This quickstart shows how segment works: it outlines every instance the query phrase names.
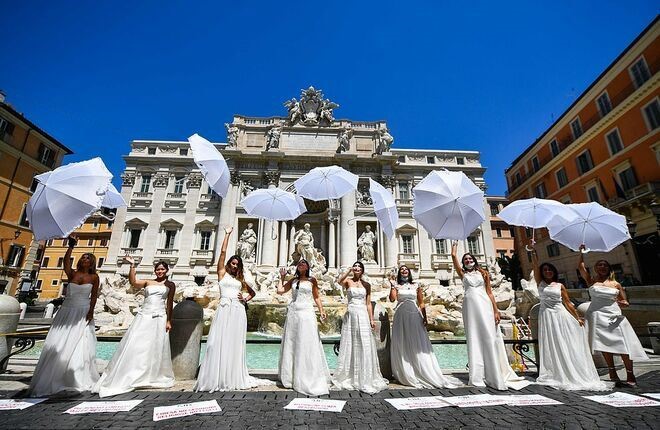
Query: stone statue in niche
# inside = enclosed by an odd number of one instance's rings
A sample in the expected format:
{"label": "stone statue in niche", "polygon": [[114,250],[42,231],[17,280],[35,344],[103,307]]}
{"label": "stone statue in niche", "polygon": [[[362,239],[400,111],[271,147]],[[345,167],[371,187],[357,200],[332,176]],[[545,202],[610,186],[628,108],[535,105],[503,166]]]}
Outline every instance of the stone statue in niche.
{"label": "stone statue in niche", "polygon": [[338,145],[337,153],[341,153],[346,152],[350,150],[350,140],[353,134],[353,128],[349,125],[341,131],[338,137],[339,147]]}
{"label": "stone statue in niche", "polygon": [[247,227],[242,233],[238,241],[236,253],[246,262],[250,262],[255,260],[255,249],[257,242],[257,236],[253,228],[253,223],[248,223]]}
{"label": "stone statue in niche", "polygon": [[371,227],[368,225],[365,226],[365,230],[358,239],[358,250],[361,257],[361,261],[368,263],[375,263],[375,255],[374,246],[376,241],[376,237],[375,233],[371,231]]}
{"label": "stone statue in niche", "polygon": [[314,238],[310,228],[310,223],[305,223],[303,229],[296,232],[294,236],[294,240],[296,252],[304,259],[309,262],[310,268],[314,268],[321,265],[321,260],[318,258],[319,254],[317,250],[314,246]]}
{"label": "stone statue in niche", "polygon": [[275,148],[279,148],[279,142],[282,130],[282,126],[281,125],[276,125],[270,128],[267,133],[266,140],[266,151]]}
{"label": "stone statue in niche", "polygon": [[239,130],[238,129],[235,125],[229,123],[225,123],[225,127],[227,131],[227,147],[231,147],[232,148],[237,146],[238,134]]}
{"label": "stone statue in niche", "polygon": [[376,130],[378,136],[378,140],[376,148],[376,153],[381,154],[385,152],[389,152],[393,142],[394,138],[389,132],[387,128],[385,128]]}

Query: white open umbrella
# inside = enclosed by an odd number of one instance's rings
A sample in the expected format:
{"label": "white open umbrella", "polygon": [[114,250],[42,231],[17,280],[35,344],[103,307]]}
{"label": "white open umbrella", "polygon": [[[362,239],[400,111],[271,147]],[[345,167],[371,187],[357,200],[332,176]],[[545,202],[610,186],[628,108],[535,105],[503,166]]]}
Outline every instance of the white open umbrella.
{"label": "white open umbrella", "polygon": [[127,206],[127,204],[124,199],[111,182],[104,196],[101,206],[104,207],[113,209],[116,208]]}
{"label": "white open umbrella", "polygon": [[188,138],[195,163],[201,171],[206,181],[214,192],[222,197],[226,197],[230,182],[230,174],[229,169],[225,160],[221,153],[217,150],[213,144],[199,135],[195,134]]}
{"label": "white open umbrella", "polygon": [[[249,215],[273,221],[282,221],[291,220],[296,218],[306,211],[302,198],[290,192],[277,188],[268,188],[255,190],[251,192],[242,200],[241,204]],[[275,225],[273,222],[272,227],[271,238],[276,239]]]}
{"label": "white open umbrella", "polygon": [[369,190],[372,200],[375,213],[379,221],[381,228],[387,237],[389,239],[393,238],[399,217],[395,201],[391,192],[377,182],[370,178],[369,180],[370,186]]}
{"label": "white open umbrella", "polygon": [[418,184],[413,189],[414,201],[413,216],[435,239],[446,239],[461,240],[467,237],[485,220],[484,209],[483,193],[463,172],[445,171],[432,171]]}
{"label": "white open umbrella", "polygon": [[[573,220],[577,215],[567,206],[555,200],[533,198],[514,201],[497,214],[501,219],[511,225],[527,227],[534,229],[538,228],[547,227],[553,218],[557,217],[561,217],[567,222]],[[532,233],[532,241],[534,241],[534,230]]]}
{"label": "white open umbrella", "polygon": [[610,210],[594,202],[589,203],[571,204],[567,205],[575,214],[575,219],[568,221],[561,217],[557,217],[550,222],[549,231],[551,239],[562,244],[575,251],[579,251],[580,245],[584,244],[587,250],[609,252],[620,244],[630,239],[630,235],[625,217]]}
{"label": "white open umbrella", "polygon": [[33,195],[28,202],[27,209],[27,216],[36,241],[65,237],[83,224],[86,219],[100,208],[111,180],[112,175],[99,157],[82,162],[72,163],[42,174],[35,177],[39,182]]}
{"label": "white open umbrella", "polygon": [[297,194],[305,198],[315,201],[338,199],[350,192],[356,190],[359,177],[338,166],[328,166],[326,167],[316,167],[294,182]]}

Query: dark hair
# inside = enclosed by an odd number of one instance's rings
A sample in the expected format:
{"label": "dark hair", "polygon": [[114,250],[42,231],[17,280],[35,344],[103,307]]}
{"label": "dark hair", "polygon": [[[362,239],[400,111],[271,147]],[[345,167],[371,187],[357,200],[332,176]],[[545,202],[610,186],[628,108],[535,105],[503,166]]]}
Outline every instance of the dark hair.
{"label": "dark hair", "polygon": [[461,264],[464,271],[467,270],[468,270],[463,261],[464,261],[464,258],[469,255],[473,260],[475,265],[475,267],[474,268],[478,270],[480,269],[480,266],[477,260],[474,255],[468,252],[461,257]]}
{"label": "dark hair", "polygon": [[244,273],[244,267],[242,258],[238,255],[232,255],[227,261],[225,265],[225,270],[227,273],[231,273],[230,268],[230,264],[234,259],[238,262],[236,275],[233,277],[240,281],[243,286],[245,286]]}
{"label": "dark hair", "polygon": [[87,256],[89,257],[90,261],[90,265],[87,272],[89,274],[96,274],[96,257],[91,253],[83,253],[79,259],[76,265],[76,271],[78,271],[82,272],[82,257]]}
{"label": "dark hair", "polygon": [[167,262],[161,260],[161,261],[156,262],[154,265],[154,270],[158,268],[159,266],[163,266],[167,272],[168,270],[169,272],[169,266]]}
{"label": "dark hair", "polygon": [[364,274],[365,270],[364,264],[360,261],[356,261],[353,265],[353,266],[358,265],[362,270],[362,274]]}
{"label": "dark hair", "polygon": [[[401,265],[398,270],[397,275],[397,284],[402,285],[405,283],[409,283],[411,284],[413,283],[413,279],[411,270],[405,265]],[[403,278],[401,274],[401,269],[404,268],[404,267],[408,269],[409,273],[408,277],[407,278]]]}
{"label": "dark hair", "polygon": [[302,258],[300,258],[296,264],[296,268],[295,277],[299,279],[301,275],[300,271],[298,269],[298,265],[302,262],[306,264],[308,268],[306,274],[304,275],[308,278],[310,278],[310,272],[311,268],[309,263],[306,259]]}
{"label": "dark hair", "polygon": [[598,265],[599,263],[603,262],[607,265],[608,271],[608,277],[607,275],[608,280],[612,281],[616,281],[615,275],[612,269],[610,264],[607,260],[603,259],[602,259],[595,261],[594,267]]}
{"label": "dark hair", "polygon": [[556,268],[553,264],[546,262],[545,262],[540,265],[538,270],[542,280],[544,279],[543,274],[544,267],[548,267],[553,273],[551,280],[551,282],[558,282],[558,272]]}

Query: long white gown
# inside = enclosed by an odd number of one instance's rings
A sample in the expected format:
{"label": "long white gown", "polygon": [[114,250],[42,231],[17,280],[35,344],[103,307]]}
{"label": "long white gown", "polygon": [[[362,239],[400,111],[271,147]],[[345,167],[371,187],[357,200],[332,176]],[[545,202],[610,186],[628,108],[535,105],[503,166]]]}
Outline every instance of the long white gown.
{"label": "long white gown", "polygon": [[485,289],[485,284],[482,274],[476,271],[465,272],[463,277],[464,295],[462,313],[467,343],[469,368],[469,384],[480,387],[488,386],[498,390],[507,390],[507,382],[519,381],[523,379],[515,374],[509,365],[502,335],[499,327],[495,325],[494,313],[492,303]]}
{"label": "long white gown", "polygon": [[278,376],[284,387],[291,388],[300,393],[311,396],[317,396],[329,393],[330,374],[318,331],[316,315],[314,308],[311,281],[294,281],[292,288],[292,301],[288,304],[287,314],[282,339]]}
{"label": "long white gown", "polygon": [[377,353],[366,305],[366,289],[362,287],[349,287],[347,290],[348,308],[343,318],[342,324],[340,348],[337,367],[332,380],[334,385],[341,389],[356,390],[371,394],[387,389],[388,381],[381,375]]}
{"label": "long white gown", "polygon": [[538,323],[539,330],[538,337],[540,358],[539,363],[539,376],[536,381],[537,384],[548,385],[558,389],[567,390],[581,390],[600,391],[609,390],[609,385],[601,381],[594,364],[588,343],[586,329],[568,312],[563,303],[561,293],[561,284],[552,282],[549,286],[542,280],[538,287],[541,302]]}
{"label": "long white gown", "polygon": [[262,385],[275,384],[271,381],[259,379],[249,376],[246,361],[246,342],[247,320],[245,306],[237,299],[242,286],[240,281],[226,273],[219,283],[221,298],[207,340],[207,347],[203,363],[201,365],[194,391],[205,391],[209,392],[246,389]]}
{"label": "long white gown", "polygon": [[616,301],[619,293],[617,289],[605,286],[601,283],[595,283],[589,289],[591,302],[586,314],[588,323],[589,339],[591,350],[619,354],[628,354],[631,361],[649,360],[629,321],[622,315],[621,310]]}
{"label": "long white gown", "polygon": [[165,308],[169,290],[164,284],[149,285],[144,288],[145,299],[141,308],[131,325],[123,337],[118,347],[106,369],[94,390],[101,398],[128,392],[141,388],[166,388],[174,386],[174,376],[172,366],[169,336],[166,330],[167,317]]}
{"label": "long white gown", "polygon": [[398,286],[398,298],[394,313],[391,343],[391,364],[393,375],[399,383],[418,388],[454,388],[463,384],[455,378],[443,375],[433,351],[432,345],[429,339],[428,333],[424,325],[422,314],[417,304],[417,284],[407,284]]}
{"label": "long white gown", "polygon": [[46,396],[64,391],[72,391],[81,392],[91,390],[100,377],[96,368],[96,337],[94,331],[95,326],[93,320],[88,323],[86,317],[89,309],[92,284],[78,284],[71,282],[67,288],[67,294],[64,302],[54,318],[46,339],[29,387],[29,396],[34,397]]}

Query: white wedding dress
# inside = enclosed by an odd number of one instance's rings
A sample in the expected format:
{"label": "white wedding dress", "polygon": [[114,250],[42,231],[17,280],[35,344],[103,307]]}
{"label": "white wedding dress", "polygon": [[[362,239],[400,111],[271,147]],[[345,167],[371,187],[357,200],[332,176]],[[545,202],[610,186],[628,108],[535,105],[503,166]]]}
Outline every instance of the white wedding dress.
{"label": "white wedding dress", "polygon": [[29,396],[34,397],[46,396],[64,391],[72,391],[81,392],[91,390],[100,377],[96,368],[96,341],[94,320],[87,322],[86,317],[89,309],[92,284],[83,284],[79,285],[72,282],[67,286],[67,294],[64,302],[54,318],[44,344],[39,360],[32,377],[29,389]]}
{"label": "white wedding dress", "polygon": [[541,305],[538,320],[539,374],[536,383],[564,390],[578,390],[601,391],[611,389],[605,382],[601,381],[594,364],[588,343],[586,330],[568,311],[563,304],[561,292],[561,284],[552,282],[549,286],[542,280],[538,287]]}
{"label": "white wedding dress", "polygon": [[172,366],[169,336],[166,330],[167,317],[165,308],[169,290],[164,284],[151,285],[144,287],[145,299],[141,308],[127,331],[124,335],[117,349],[94,390],[102,398],[132,391],[138,388],[166,388],[174,386],[174,376]]}
{"label": "white wedding dress", "polygon": [[407,284],[398,286],[398,298],[394,313],[391,343],[391,363],[393,375],[399,383],[418,388],[454,388],[463,384],[455,378],[443,375],[433,351],[432,345],[429,339],[428,333],[424,325],[421,312],[417,304],[417,284]]}
{"label": "white wedding dress", "polygon": [[388,381],[382,377],[380,370],[375,342],[373,336],[366,304],[366,289],[362,287],[351,287],[347,289],[348,305],[347,311],[344,315],[342,323],[340,348],[337,367],[332,381],[334,385],[341,389],[352,390],[357,390],[371,394],[387,389]]}
{"label": "white wedding dress", "polygon": [[495,323],[493,305],[486,291],[483,276],[479,271],[465,272],[462,281],[464,288],[464,296],[462,312],[468,351],[469,375],[469,384],[480,387],[488,386],[498,390],[507,390],[507,382],[521,381],[525,379],[516,375],[509,365],[502,335],[499,328]]}
{"label": "white wedding dress", "polygon": [[307,280],[302,281],[294,281],[292,287],[292,300],[289,304],[282,339],[278,376],[284,387],[291,388],[300,393],[311,396],[317,396],[329,393],[330,375],[322,344],[319,336],[312,292],[312,283]]}
{"label": "white wedding dress", "polygon": [[628,354],[631,361],[649,360],[639,340],[627,318],[622,315],[620,307],[616,302],[619,293],[618,289],[606,286],[600,283],[595,283],[589,289],[591,302],[586,314],[588,323],[589,341],[592,352],[597,351],[619,354]]}
{"label": "white wedding dress", "polygon": [[221,298],[207,340],[207,347],[203,363],[200,368],[197,382],[195,386],[195,391],[207,391],[212,393],[216,391],[236,390],[252,388],[261,385],[275,384],[271,381],[254,378],[249,375],[246,363],[246,341],[247,321],[245,305],[237,299],[242,286],[240,281],[226,273],[219,283]]}

